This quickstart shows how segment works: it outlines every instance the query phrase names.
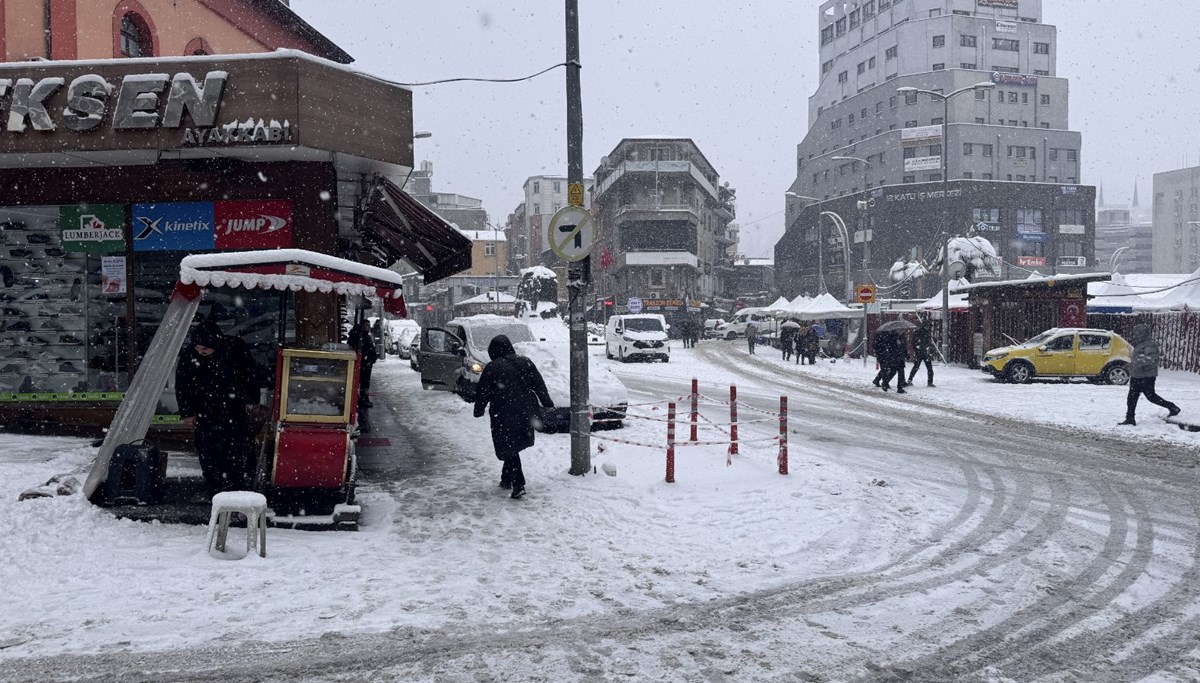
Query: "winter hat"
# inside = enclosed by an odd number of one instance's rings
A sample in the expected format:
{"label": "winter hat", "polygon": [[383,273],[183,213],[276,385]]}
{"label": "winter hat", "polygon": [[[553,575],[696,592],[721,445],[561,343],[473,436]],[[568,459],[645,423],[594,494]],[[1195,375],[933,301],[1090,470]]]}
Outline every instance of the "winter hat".
{"label": "winter hat", "polygon": [[498,335],[492,339],[488,347],[488,351],[490,358],[494,361],[509,355],[515,355],[515,350],[512,343],[506,335]]}
{"label": "winter hat", "polygon": [[209,319],[200,323],[193,332],[191,338],[192,344],[216,349],[219,346],[223,336],[217,324]]}

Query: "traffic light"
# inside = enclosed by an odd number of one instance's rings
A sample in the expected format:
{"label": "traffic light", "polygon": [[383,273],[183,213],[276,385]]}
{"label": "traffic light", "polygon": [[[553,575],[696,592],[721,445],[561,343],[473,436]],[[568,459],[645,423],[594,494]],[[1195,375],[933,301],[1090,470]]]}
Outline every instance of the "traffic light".
{"label": "traffic light", "polygon": [[614,300],[611,298],[606,298],[603,303],[604,307],[609,308],[613,307],[615,304]]}
{"label": "traffic light", "polygon": [[426,304],[425,309],[426,312],[432,312],[433,310],[433,305],[431,304]]}

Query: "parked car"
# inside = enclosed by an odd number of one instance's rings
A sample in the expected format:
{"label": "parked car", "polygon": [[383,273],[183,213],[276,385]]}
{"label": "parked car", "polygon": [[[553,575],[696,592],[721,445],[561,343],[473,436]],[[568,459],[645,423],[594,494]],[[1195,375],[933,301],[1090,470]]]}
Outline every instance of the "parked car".
{"label": "parked car", "polygon": [[1115,385],[1126,385],[1130,380],[1129,365],[1132,349],[1128,342],[1114,332],[1096,329],[1052,328],[1020,344],[989,350],[982,359],[982,371],[1003,381],[1026,384],[1037,377],[1069,378],[1082,377],[1098,383],[1103,382]]}
{"label": "parked car", "polygon": [[[569,349],[560,341],[536,341],[529,325],[524,320],[487,314],[451,319],[444,327],[425,328],[419,336],[420,346],[417,356],[423,389],[454,391],[466,401],[474,401],[478,380],[490,358],[486,348],[497,335],[507,335],[518,352],[531,358],[541,371],[557,407],[546,412],[545,421],[548,432],[569,426]],[[593,411],[593,420],[623,419],[628,401],[626,389],[620,381],[599,363],[589,363],[589,391],[591,404],[602,407]]]}
{"label": "parked car", "polygon": [[670,359],[670,347],[668,341],[668,326],[663,315],[656,314],[638,314],[636,315],[617,315],[609,319],[606,330],[606,357],[610,359],[616,358],[624,362],[631,360],[660,360],[668,363]]}
{"label": "parked car", "polygon": [[736,313],[729,322],[719,325],[716,330],[716,336],[722,339],[730,340],[745,336],[746,328],[753,321],[761,330],[767,320],[766,316],[762,314],[762,308],[744,308]]}
{"label": "parked car", "polygon": [[410,348],[413,340],[420,332],[420,327],[414,320],[393,320],[386,323],[390,331],[390,342],[389,351],[403,359],[410,359]]}
{"label": "parked car", "polygon": [[417,333],[413,337],[408,346],[408,358],[410,362],[410,367],[415,371],[419,372],[420,368],[419,363],[419,353],[422,336],[420,333],[420,329],[418,328]]}
{"label": "parked car", "polygon": [[704,321],[703,336],[705,338],[717,338],[719,335],[717,331],[719,327],[725,324],[725,320],[718,318],[709,318]]}

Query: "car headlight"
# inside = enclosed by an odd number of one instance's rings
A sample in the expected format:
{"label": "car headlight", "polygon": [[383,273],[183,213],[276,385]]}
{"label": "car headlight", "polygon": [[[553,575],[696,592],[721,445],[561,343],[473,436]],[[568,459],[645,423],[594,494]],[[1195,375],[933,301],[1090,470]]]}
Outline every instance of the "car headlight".
{"label": "car headlight", "polygon": [[470,363],[469,369],[474,373],[478,374],[482,372],[483,368],[481,364],[477,362]]}
{"label": "car headlight", "polygon": [[627,336],[622,336],[622,340],[628,342],[632,342],[635,340]]}
{"label": "car headlight", "polygon": [[1007,353],[997,353],[995,354],[991,354],[985,355],[984,360],[986,362],[991,362],[1002,359],[1008,355]]}

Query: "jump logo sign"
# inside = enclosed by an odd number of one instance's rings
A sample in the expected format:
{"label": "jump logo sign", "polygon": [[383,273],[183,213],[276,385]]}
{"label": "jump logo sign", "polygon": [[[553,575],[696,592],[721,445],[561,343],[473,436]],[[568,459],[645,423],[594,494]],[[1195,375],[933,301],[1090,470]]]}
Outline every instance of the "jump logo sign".
{"label": "jump logo sign", "polygon": [[286,200],[153,203],[135,204],[132,209],[134,251],[201,251],[286,248],[293,246],[292,217],[291,202]]}

